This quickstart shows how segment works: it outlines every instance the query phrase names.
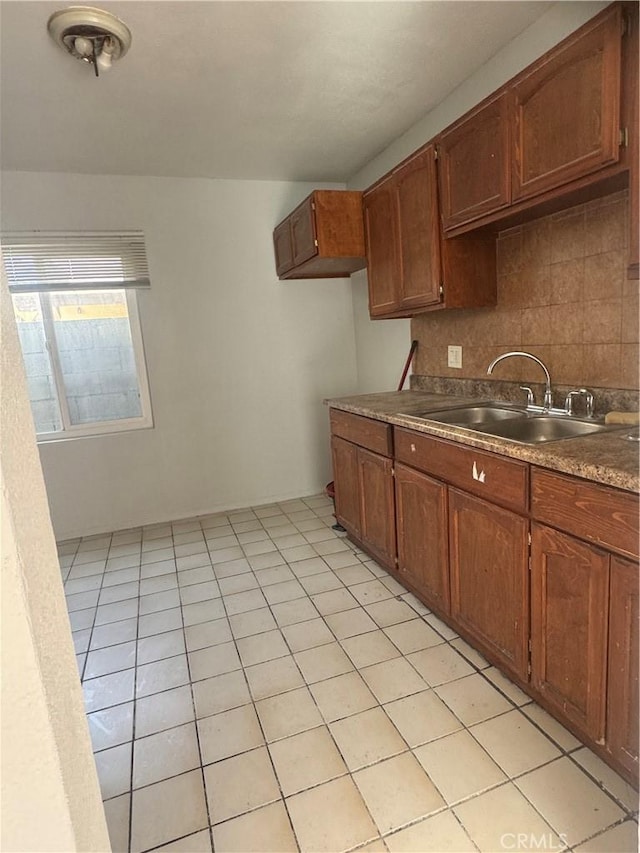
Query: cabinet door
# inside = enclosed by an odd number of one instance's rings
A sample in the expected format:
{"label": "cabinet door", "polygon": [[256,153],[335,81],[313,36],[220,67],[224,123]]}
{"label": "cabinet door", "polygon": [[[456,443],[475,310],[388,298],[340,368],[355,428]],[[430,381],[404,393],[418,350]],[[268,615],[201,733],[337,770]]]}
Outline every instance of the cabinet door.
{"label": "cabinet door", "polygon": [[532,594],[532,682],[549,703],[581,729],[590,738],[601,743],[604,735],[609,573],[609,557],[605,552],[552,529],[534,524],[532,530],[531,576]]}
{"label": "cabinet door", "polygon": [[505,93],[443,133],[438,143],[440,183],[440,202],[444,230],[470,221],[506,206],[510,202],[508,97]]}
{"label": "cabinet door", "polygon": [[398,568],[402,578],[407,580],[424,598],[429,605],[442,612],[449,613],[450,606],[448,560],[446,492],[446,485],[399,463],[396,467],[395,477]]}
{"label": "cabinet door", "polygon": [[435,146],[429,145],[423,152],[405,165],[395,175],[399,229],[399,240],[401,269],[400,292],[400,308],[413,308],[438,303],[440,299],[441,269],[440,254],[440,226],[438,206]]}
{"label": "cabinet door", "polygon": [[598,24],[534,65],[533,70],[512,88],[515,128],[512,200],[523,199],[560,186],[618,160],[619,154],[620,108],[620,79],[622,23],[620,6],[615,6]]}
{"label": "cabinet door", "polygon": [[639,652],[639,595],[638,584],[639,566],[614,556],[611,560],[608,677],[607,716],[607,747],[614,757],[637,777],[638,771],[638,752],[639,744],[638,727],[640,718],[638,676],[640,667]]}
{"label": "cabinet door", "polygon": [[360,492],[358,462],[357,456],[358,450],[357,446],[333,435],[331,443],[332,448],[336,518],[346,529],[360,539]]}
{"label": "cabinet door", "polygon": [[394,183],[390,178],[366,194],[363,201],[364,209],[365,235],[369,297],[369,309],[371,317],[378,317],[398,310],[400,287],[400,268],[397,202]]}
{"label": "cabinet door", "polygon": [[395,511],[392,466],[392,460],[359,447],[358,452],[358,461],[360,484],[360,533],[363,544],[367,545],[378,561],[387,567],[395,568],[396,545],[395,538]]}
{"label": "cabinet door", "polygon": [[276,271],[279,276],[293,267],[293,248],[291,239],[290,218],[287,218],[274,229],[273,236],[276,266]]}
{"label": "cabinet door", "polygon": [[451,615],[478,643],[507,669],[524,681],[528,680],[529,597],[528,590],[528,522],[520,516],[454,489],[449,488],[449,516],[451,596]]}
{"label": "cabinet door", "polygon": [[299,265],[313,257],[317,254],[317,247],[314,210],[312,195],[302,203],[290,216],[294,267]]}

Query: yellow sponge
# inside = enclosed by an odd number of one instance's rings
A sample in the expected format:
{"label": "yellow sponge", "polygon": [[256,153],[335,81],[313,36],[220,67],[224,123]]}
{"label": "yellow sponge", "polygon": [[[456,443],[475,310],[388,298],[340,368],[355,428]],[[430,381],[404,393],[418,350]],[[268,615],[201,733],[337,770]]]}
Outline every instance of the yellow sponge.
{"label": "yellow sponge", "polygon": [[627,412],[611,411],[605,415],[605,424],[614,424],[637,425],[640,423],[640,413],[636,412]]}

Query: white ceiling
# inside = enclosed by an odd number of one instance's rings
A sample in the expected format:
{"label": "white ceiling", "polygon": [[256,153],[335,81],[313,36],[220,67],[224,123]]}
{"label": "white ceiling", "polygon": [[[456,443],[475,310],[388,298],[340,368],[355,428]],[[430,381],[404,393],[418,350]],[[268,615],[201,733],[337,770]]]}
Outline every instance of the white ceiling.
{"label": "white ceiling", "polygon": [[90,67],[65,54],[49,37],[45,27],[50,13],[71,4],[6,0],[0,3],[1,138],[2,167],[11,170],[320,181],[344,181],[443,99],[496,52],[549,8],[547,2],[465,2],[461,0],[356,2],[337,0],[305,2],[154,0],[94,3],[119,15],[133,31],[132,49],[109,73],[96,80]]}

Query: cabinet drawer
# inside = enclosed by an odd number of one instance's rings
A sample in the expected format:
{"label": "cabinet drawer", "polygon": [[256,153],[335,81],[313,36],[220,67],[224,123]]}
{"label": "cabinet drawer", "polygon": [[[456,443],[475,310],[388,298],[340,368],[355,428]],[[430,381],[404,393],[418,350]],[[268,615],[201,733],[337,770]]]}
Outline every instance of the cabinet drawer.
{"label": "cabinet drawer", "polygon": [[639,501],[637,495],[627,492],[538,469],[532,469],[532,515],[536,519],[617,553],[637,557],[639,552]]}
{"label": "cabinet drawer", "polygon": [[463,446],[431,436],[399,428],[395,432],[396,459],[412,467],[439,478],[468,492],[485,498],[497,504],[525,512],[528,507],[528,464],[472,448]]}
{"label": "cabinet drawer", "polygon": [[392,430],[391,425],[365,417],[333,409],[330,414],[331,433],[353,443],[388,457],[392,455]]}

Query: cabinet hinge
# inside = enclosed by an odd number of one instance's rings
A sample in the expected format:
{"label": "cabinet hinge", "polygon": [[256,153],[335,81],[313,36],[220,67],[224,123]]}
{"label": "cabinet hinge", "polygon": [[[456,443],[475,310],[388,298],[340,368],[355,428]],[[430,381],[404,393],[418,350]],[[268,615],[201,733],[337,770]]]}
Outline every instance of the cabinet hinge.
{"label": "cabinet hinge", "polygon": [[445,285],[441,284],[439,286],[439,296],[441,300],[443,299],[444,295],[444,286]]}
{"label": "cabinet hinge", "polygon": [[628,147],[628,128],[620,128],[619,135],[619,147]]}
{"label": "cabinet hinge", "polygon": [[314,211],[316,210],[316,206],[314,201],[312,201],[311,204],[311,210]]}
{"label": "cabinet hinge", "polygon": [[531,675],[532,670],[530,661],[527,665],[527,674],[530,675]]}
{"label": "cabinet hinge", "polygon": [[395,477],[395,467],[392,466],[391,469],[391,476],[394,477]]}
{"label": "cabinet hinge", "polygon": [[530,530],[528,533],[528,543],[529,547],[530,547],[532,543],[532,538]]}
{"label": "cabinet hinge", "polygon": [[532,642],[530,638],[528,640],[528,650],[529,654],[531,653],[532,649]]}
{"label": "cabinet hinge", "polygon": [[399,564],[399,562],[398,557],[395,557],[394,559],[394,563],[397,567]]}
{"label": "cabinet hinge", "polygon": [[314,245],[317,249],[318,245],[318,240],[316,239],[314,239]]}
{"label": "cabinet hinge", "polygon": [[434,160],[436,160],[436,162],[439,158],[438,148],[434,146]]}

